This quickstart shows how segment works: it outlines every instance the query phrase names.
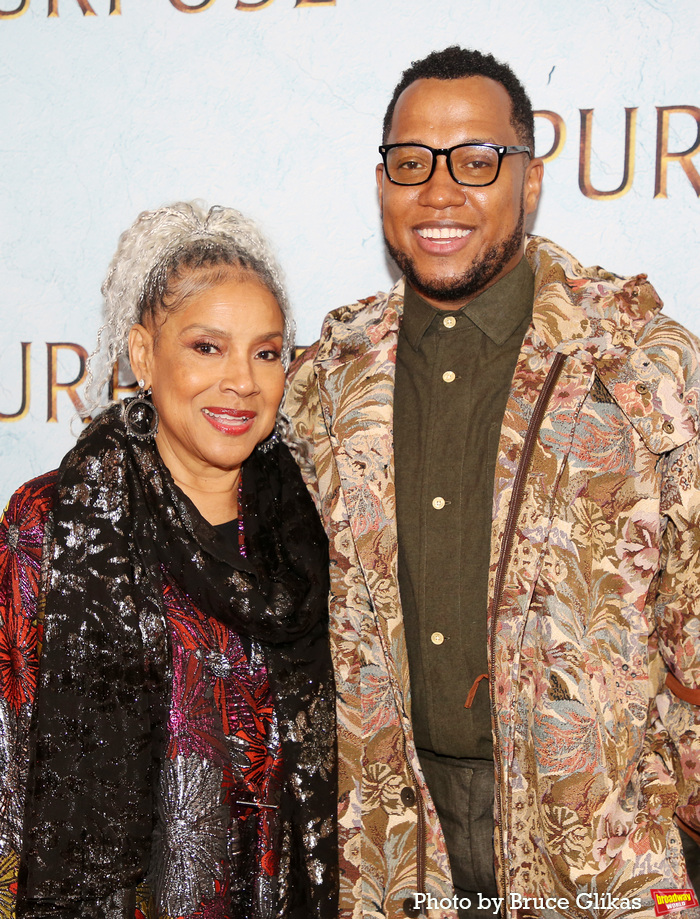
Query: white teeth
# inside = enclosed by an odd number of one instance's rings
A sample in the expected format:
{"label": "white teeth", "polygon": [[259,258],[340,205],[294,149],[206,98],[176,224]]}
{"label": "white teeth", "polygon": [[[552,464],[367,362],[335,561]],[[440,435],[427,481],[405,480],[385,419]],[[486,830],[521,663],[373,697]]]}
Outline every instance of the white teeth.
{"label": "white teeth", "polygon": [[441,228],[424,228],[417,231],[419,236],[423,238],[432,239],[462,238],[468,236],[470,231],[451,227],[445,227]]}
{"label": "white teeth", "polygon": [[202,413],[214,418],[218,419],[222,416],[234,421],[248,421],[250,416],[230,416],[225,412],[217,412],[206,409],[202,409]]}

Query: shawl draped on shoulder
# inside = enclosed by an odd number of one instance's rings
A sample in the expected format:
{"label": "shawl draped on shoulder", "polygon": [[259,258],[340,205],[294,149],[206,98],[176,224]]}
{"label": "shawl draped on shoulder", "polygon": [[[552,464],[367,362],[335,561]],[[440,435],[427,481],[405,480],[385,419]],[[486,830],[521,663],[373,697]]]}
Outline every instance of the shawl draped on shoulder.
{"label": "shawl draped on shoulder", "polygon": [[277,915],[297,919],[337,915],[335,693],[328,643],[328,550],[326,536],[288,448],[278,443],[269,452],[255,451],[242,467],[242,508],[248,557],[231,557],[222,538],[175,485],[151,438],[138,439],[125,423],[123,405],[112,405],[91,424],[60,466],[54,508],[47,527],[39,608],[44,630],[35,712],[17,917],[78,916],[111,919],[147,874],[171,681],[171,664],[167,623],[162,600],[162,578],[166,571],[203,612],[262,645],[279,721],[284,764],[284,782],[280,810],[283,838]]}

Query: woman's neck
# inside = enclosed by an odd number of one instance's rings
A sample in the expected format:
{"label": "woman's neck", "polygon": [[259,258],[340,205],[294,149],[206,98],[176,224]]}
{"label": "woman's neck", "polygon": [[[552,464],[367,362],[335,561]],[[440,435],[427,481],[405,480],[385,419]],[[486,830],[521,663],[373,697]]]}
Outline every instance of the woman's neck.
{"label": "woman's neck", "polygon": [[155,441],[162,460],[169,471],[175,483],[192,502],[200,513],[211,525],[228,522],[238,516],[238,485],[240,477],[240,467],[224,469],[202,463],[184,462],[181,456],[171,448],[165,439],[158,436]]}
{"label": "woman's neck", "polygon": [[214,526],[223,523],[229,522],[238,516],[238,490],[234,487],[232,494],[219,494],[208,491],[202,491],[194,490],[175,480],[177,484],[192,502],[204,519]]}

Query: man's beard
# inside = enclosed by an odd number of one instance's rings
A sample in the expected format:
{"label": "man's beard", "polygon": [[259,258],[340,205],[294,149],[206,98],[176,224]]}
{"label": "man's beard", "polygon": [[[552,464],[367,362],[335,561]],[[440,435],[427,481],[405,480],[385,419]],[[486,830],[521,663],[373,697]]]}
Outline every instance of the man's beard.
{"label": "man's beard", "polygon": [[412,288],[425,299],[441,302],[454,302],[471,299],[485,289],[503,270],[519,251],[524,237],[524,205],[521,201],[519,218],[515,228],[510,236],[489,248],[480,259],[472,264],[461,276],[433,280],[424,278],[419,275],[411,258],[391,245],[385,235],[385,243],[390,254]]}

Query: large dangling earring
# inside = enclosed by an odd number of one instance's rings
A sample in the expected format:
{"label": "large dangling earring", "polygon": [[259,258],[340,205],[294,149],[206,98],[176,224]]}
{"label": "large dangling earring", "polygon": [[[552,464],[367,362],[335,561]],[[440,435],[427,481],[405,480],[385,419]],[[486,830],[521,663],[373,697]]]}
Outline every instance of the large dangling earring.
{"label": "large dangling earring", "polygon": [[145,382],[142,378],[138,381],[139,391],[136,397],[123,401],[123,417],[128,433],[139,440],[154,438],[157,433],[159,419],[157,410],[151,399],[152,389],[144,390]]}

